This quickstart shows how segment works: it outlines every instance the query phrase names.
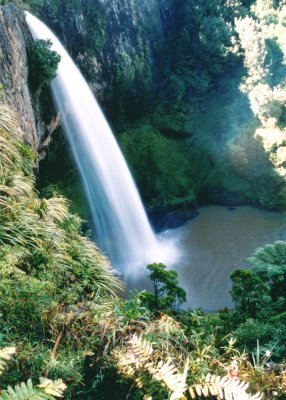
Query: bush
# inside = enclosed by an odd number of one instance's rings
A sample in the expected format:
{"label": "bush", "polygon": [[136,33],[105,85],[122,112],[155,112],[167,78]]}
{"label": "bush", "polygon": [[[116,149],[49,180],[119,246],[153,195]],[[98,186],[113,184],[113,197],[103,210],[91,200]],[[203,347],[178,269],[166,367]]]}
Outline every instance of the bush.
{"label": "bush", "polygon": [[138,184],[144,200],[154,205],[168,205],[177,206],[181,204],[196,202],[196,195],[201,188],[210,168],[210,165],[206,156],[199,151],[195,150],[186,143],[165,137],[155,128],[151,124],[145,123],[127,131],[121,135],[120,140],[124,154],[129,162],[136,181]]}
{"label": "bush", "polygon": [[34,94],[39,95],[44,87],[54,78],[56,77],[56,71],[61,58],[56,52],[51,50],[52,42],[51,40],[36,40],[32,43],[29,59],[29,83],[32,90]]}
{"label": "bush", "polygon": [[147,269],[151,272],[148,276],[153,283],[154,290],[154,294],[149,292],[142,292],[141,297],[143,304],[146,304],[149,309],[156,312],[160,310],[175,309],[179,307],[183,303],[186,301],[186,293],[183,289],[179,287],[178,282],[178,273],[174,270],[167,270],[165,265],[161,263],[155,263],[153,264],[148,264]]}
{"label": "bush", "polygon": [[246,346],[248,350],[253,351],[256,349],[257,339],[261,345],[264,346],[270,341],[273,331],[273,326],[268,323],[263,323],[253,319],[249,319],[243,324],[241,324],[237,330],[235,335],[238,341],[238,344],[242,346]]}

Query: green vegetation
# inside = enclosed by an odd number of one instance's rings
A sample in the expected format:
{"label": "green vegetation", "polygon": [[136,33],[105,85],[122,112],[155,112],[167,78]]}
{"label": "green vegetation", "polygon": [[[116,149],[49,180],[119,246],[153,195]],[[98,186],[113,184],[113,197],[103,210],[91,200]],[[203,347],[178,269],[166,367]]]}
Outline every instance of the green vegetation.
{"label": "green vegetation", "polygon": [[[70,202],[70,207],[71,211],[78,214],[82,219],[86,221],[90,220],[89,208],[88,205],[81,182],[78,171],[74,167],[71,151],[63,133],[59,126],[54,133],[52,142],[49,145],[49,150],[44,159],[40,164],[41,173],[37,181],[37,186],[41,193],[45,197],[50,197],[53,193],[65,196]],[[63,170],[66,173],[63,175]]]}
{"label": "green vegetation", "polygon": [[[228,398],[259,399],[260,395],[249,395],[261,391],[266,399],[284,400],[286,396],[285,363],[286,277],[286,242],[281,241],[258,248],[249,260],[250,269],[233,271],[231,293],[236,307],[207,315],[200,310],[184,310],[179,307],[185,302],[185,291],[178,286],[177,274],[162,264],[151,264],[147,267],[154,292],[133,293],[126,299],[118,297],[123,284],[112,273],[108,261],[82,232],[84,228],[80,218],[71,212],[77,210],[83,217],[88,218],[87,208],[82,201],[81,189],[62,135],[57,135],[41,168],[42,173],[38,181],[42,194],[36,193],[33,172],[33,152],[22,142],[10,110],[1,104],[0,111],[0,325],[0,372],[5,359],[11,357],[5,346],[17,346],[18,350],[10,369],[1,376],[0,399],[33,397],[51,399],[52,380],[61,379],[67,384],[66,399],[131,400],[183,400],[193,398]],[[119,50],[110,85],[105,91],[104,101],[120,142],[146,202],[153,207],[171,206],[175,207],[211,198],[211,189],[233,192],[257,204],[270,208],[285,208],[285,26],[286,6],[278,1],[177,0],[171,10],[172,20],[166,30],[164,39],[158,39],[149,47],[137,36],[137,49],[131,58]],[[101,1],[68,0],[33,0],[23,2],[51,22],[59,34],[68,31],[72,52],[79,58],[81,48],[85,49],[80,62],[87,77],[92,80],[91,60],[107,49],[108,21]],[[31,50],[30,83],[36,96],[45,96],[44,87],[54,76],[59,57],[50,50],[50,42],[36,42]],[[83,16],[82,31],[93,35],[81,35],[74,27],[74,17],[80,11]],[[29,379],[37,380],[41,375],[50,379],[34,387]],[[63,193],[74,201],[72,205],[64,198]],[[61,170],[69,171],[68,177],[63,177]],[[249,389],[240,381],[249,381]],[[12,389],[18,382],[28,382]]]}
{"label": "green vegetation", "polygon": [[29,84],[32,91],[36,98],[40,95],[42,90],[56,75],[57,66],[60,61],[60,56],[56,52],[51,50],[52,42],[49,40],[36,40],[32,43],[29,58]]}
{"label": "green vegetation", "polygon": [[[194,360],[192,354],[188,354],[184,363],[184,368],[174,365],[172,358],[168,356],[162,359],[163,355],[160,353],[154,354],[154,349],[150,341],[134,335],[127,343],[127,351],[122,350],[116,354],[118,361],[118,367],[125,375],[133,378],[137,385],[147,393],[144,398],[152,399],[155,391],[155,382],[161,386],[161,395],[176,400],[184,400],[188,398],[208,398],[215,397],[220,399],[241,398],[248,400],[261,399],[262,395],[259,393],[253,396],[247,394],[248,384],[240,381],[231,377],[231,372],[238,371],[238,362],[229,365],[229,376],[222,377],[208,373],[206,376],[202,375],[199,381],[195,380],[191,370],[194,365]],[[170,319],[166,321],[170,328],[175,328],[174,320]],[[231,343],[226,350],[232,353]],[[183,364],[182,360],[177,359],[179,364]],[[180,331],[178,325],[176,330]]]}
{"label": "green vegetation", "polygon": [[[148,28],[143,35],[139,28],[130,27],[131,47],[127,49],[122,42],[114,53],[111,42],[118,35],[117,28],[109,19],[114,18],[99,0],[92,2],[79,0],[61,1],[29,0],[24,2],[25,8],[28,4],[60,37],[64,38],[65,44],[93,87],[99,90],[102,101],[146,204],[155,209],[166,206],[180,208],[186,205],[209,202],[228,203],[228,193],[235,202],[249,202],[270,209],[285,209],[285,173],[284,169],[285,153],[284,105],[285,101],[284,31],[285,5],[273,1],[207,1],[182,0],[170,4],[171,19],[164,28],[165,36],[155,36]],[[68,179],[64,179],[61,173],[52,177],[49,171],[54,170],[54,160],[65,156],[66,145],[56,136],[57,153],[53,154],[53,145],[40,171],[40,188],[53,184],[57,186],[60,192],[68,195],[80,187],[79,179],[74,171],[73,163],[69,162]],[[75,196],[77,209],[85,218],[88,212],[82,209],[80,196]],[[76,17],[80,9],[82,17],[79,27]],[[112,68],[105,58],[105,54],[112,62]],[[119,18],[124,30],[126,23]],[[104,84],[97,79],[104,78]]]}
{"label": "green vegetation", "polygon": [[4,98],[4,89],[2,84],[0,84],[0,101],[2,102]]}
{"label": "green vegetation", "polygon": [[[28,152],[22,143],[11,112],[2,105],[0,109],[0,167],[0,220],[0,276],[0,312],[1,326],[0,345],[21,342],[21,349],[17,357],[17,368],[9,378],[9,385],[31,377],[44,375],[46,370],[52,375],[73,382],[70,388],[78,386],[81,378],[86,349],[79,349],[75,342],[68,346],[72,336],[69,327],[75,316],[84,314],[88,310],[114,298],[122,285],[113,275],[108,262],[88,238],[81,235],[81,219],[69,212],[67,199],[61,197],[39,198],[34,188],[34,179]],[[64,334],[65,338],[61,355],[62,363],[51,358],[51,341]],[[33,348],[37,342],[37,353]],[[81,334],[86,337],[87,332]]]}
{"label": "green vegetation", "polygon": [[[7,389],[0,392],[0,396],[1,400],[13,400],[21,398],[23,400],[35,399],[40,400],[54,400],[58,397],[63,397],[63,393],[67,386],[60,380],[55,381],[45,378],[40,378],[40,384],[35,386],[30,379],[25,383],[17,384],[14,389],[10,385]],[[16,349],[13,347],[6,347],[1,349],[0,350],[0,375],[2,375],[5,369],[7,363],[11,358],[12,355],[15,354]]]}
{"label": "green vegetation", "polygon": [[167,271],[165,265],[161,263],[157,264],[156,263],[147,265],[147,268],[150,272],[149,277],[153,284],[154,290],[154,294],[149,292],[145,292],[141,297],[143,303],[151,310],[157,312],[161,310],[173,310],[178,308],[182,303],[186,302],[186,294],[184,290],[178,286],[178,281],[177,272],[174,270]]}
{"label": "green vegetation", "polygon": [[[76,50],[83,51],[82,57],[79,61],[81,67],[91,79],[91,75],[89,70],[90,62],[89,57],[93,57],[94,53],[99,54],[104,46],[106,39],[106,23],[107,23],[104,6],[100,0],[87,1],[83,0],[70,0],[63,2],[60,0],[23,0],[22,7],[27,10],[36,14],[44,21],[54,28],[56,32],[64,32],[67,28],[69,39],[75,45],[69,48],[75,56]],[[83,13],[85,19],[81,20],[82,28],[79,33],[78,29],[74,29],[73,22],[71,16],[79,13]],[[64,15],[68,18],[63,18]]]}
{"label": "green vegetation", "polygon": [[229,329],[236,331],[235,335],[241,348],[245,348],[250,352],[256,352],[257,340],[259,340],[261,349],[267,349],[271,350],[271,356],[273,360],[281,361],[285,356],[285,338],[284,331],[286,298],[285,287],[285,266],[286,242],[282,241],[278,241],[272,245],[268,244],[261,248],[258,248],[249,260],[251,266],[251,270],[237,270],[232,273],[231,278],[233,283],[231,294],[237,307],[232,311],[228,310],[221,313],[221,317],[224,322],[223,325]]}
{"label": "green vegetation", "polygon": [[[218,314],[206,315],[200,311],[181,310],[177,307],[185,301],[185,293],[178,285],[176,272],[167,270],[165,264],[152,264],[148,266],[155,293],[142,292],[125,300],[116,296],[122,284],[112,274],[107,261],[89,239],[80,234],[81,220],[69,212],[66,200],[62,197],[39,198],[35,191],[31,165],[31,153],[22,143],[10,111],[1,105],[0,122],[1,145],[0,160],[1,170],[0,279],[0,346],[16,345],[18,350],[9,372],[2,375],[0,395],[7,400],[10,394],[24,392],[27,399],[35,393],[41,398],[46,387],[52,390],[52,380],[61,379],[67,384],[66,398],[121,400],[129,396],[135,400],[148,396],[156,400],[164,398],[183,399],[187,396],[208,396],[207,391],[220,392],[227,398],[228,392],[246,391],[246,386],[237,382],[228,387],[227,382],[239,373],[239,378],[250,382],[249,394],[261,391],[270,396],[277,391],[277,398],[282,400],[285,392],[284,374],[264,371],[263,363],[270,358],[282,363],[285,353],[285,290],[284,286],[286,243],[280,242],[258,249],[250,260],[253,266],[251,271],[238,271],[232,274],[233,284],[232,293],[237,305],[236,310],[225,310]],[[34,387],[28,378],[37,379],[42,375],[49,379]],[[256,352],[255,364],[244,352]],[[28,382],[19,386],[15,386],[18,382]],[[7,386],[15,387],[5,392]],[[48,391],[49,397],[56,394]]]}
{"label": "green vegetation", "polygon": [[[144,124],[133,129],[128,130],[120,136],[120,143],[125,154],[129,154],[129,162],[136,181],[139,185],[142,195],[146,202],[154,206],[171,205],[177,205],[185,203],[192,203],[196,201],[198,193],[211,168],[209,161],[201,152],[194,149],[189,145],[184,145],[180,141],[162,136],[159,131],[149,124]],[[197,166],[200,159],[200,167]]]}

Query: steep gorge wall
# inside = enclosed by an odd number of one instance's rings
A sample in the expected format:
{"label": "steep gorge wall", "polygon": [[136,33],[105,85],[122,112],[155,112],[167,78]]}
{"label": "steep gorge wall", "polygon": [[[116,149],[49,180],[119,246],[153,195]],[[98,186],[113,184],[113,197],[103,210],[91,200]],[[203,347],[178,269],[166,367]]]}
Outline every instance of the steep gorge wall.
{"label": "steep gorge wall", "polygon": [[112,85],[115,73],[115,68],[129,65],[140,64],[140,68],[153,65],[152,52],[155,41],[163,36],[170,17],[169,12],[171,0],[73,0],[65,2],[55,0],[49,1],[43,0],[33,12],[37,11],[39,16],[59,37],[83,72],[97,96],[103,98]]}
{"label": "steep gorge wall", "polygon": [[39,141],[38,137],[33,109],[31,103],[31,99],[27,83],[28,74],[27,51],[27,47],[31,39],[25,22],[23,12],[16,7],[12,2],[4,6],[0,6],[0,82],[3,87],[4,93],[4,99],[16,112],[16,116],[18,124],[22,131],[24,136],[24,140],[36,149]]}

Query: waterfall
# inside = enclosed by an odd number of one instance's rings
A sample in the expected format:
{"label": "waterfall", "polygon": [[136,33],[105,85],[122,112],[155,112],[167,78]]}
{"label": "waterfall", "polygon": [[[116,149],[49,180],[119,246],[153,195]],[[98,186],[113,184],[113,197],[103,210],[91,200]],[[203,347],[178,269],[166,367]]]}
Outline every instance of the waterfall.
{"label": "waterfall", "polygon": [[53,48],[61,57],[56,77],[51,83],[51,87],[55,105],[61,116],[61,120],[82,180],[91,211],[96,235],[96,240],[102,251],[106,253],[116,267],[138,265],[143,265],[149,262],[162,261],[161,252],[163,246],[159,245],[150,225],[133,179],[123,156],[108,124],[100,108],[87,83],[59,40],[47,26],[31,14],[26,11],[26,20],[34,39],[51,39]]}

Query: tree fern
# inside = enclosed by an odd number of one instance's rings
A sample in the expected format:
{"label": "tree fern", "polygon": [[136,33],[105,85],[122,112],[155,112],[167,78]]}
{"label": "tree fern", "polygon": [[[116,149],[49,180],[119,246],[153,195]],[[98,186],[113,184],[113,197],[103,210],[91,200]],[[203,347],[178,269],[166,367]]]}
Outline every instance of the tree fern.
{"label": "tree fern", "polygon": [[275,301],[280,297],[286,297],[286,241],[278,241],[273,244],[268,244],[263,247],[256,249],[253,256],[249,258],[251,264],[254,272],[256,274],[270,287],[272,300]]}
{"label": "tree fern", "polygon": [[278,241],[273,244],[268,244],[263,247],[256,249],[253,256],[248,259],[252,265],[254,271],[259,272],[266,272],[270,276],[278,274],[281,272],[281,269],[286,272],[286,242],[282,241]]}

